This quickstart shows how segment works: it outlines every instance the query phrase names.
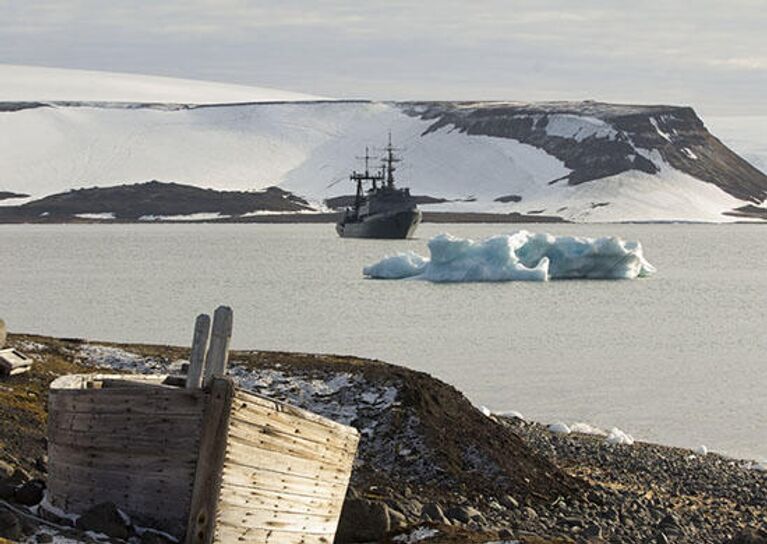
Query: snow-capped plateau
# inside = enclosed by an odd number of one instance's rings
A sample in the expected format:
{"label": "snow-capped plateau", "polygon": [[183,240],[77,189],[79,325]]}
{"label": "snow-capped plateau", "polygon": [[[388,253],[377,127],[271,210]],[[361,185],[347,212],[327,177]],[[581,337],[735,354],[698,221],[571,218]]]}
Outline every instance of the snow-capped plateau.
{"label": "snow-capped plateau", "polygon": [[[410,102],[402,103],[289,98],[277,91],[258,103],[259,89],[237,88],[228,94],[202,83],[150,77],[107,74],[93,89],[119,88],[121,95],[104,91],[76,99],[71,88],[58,96],[47,69],[28,68],[24,86],[14,79],[8,91],[0,90],[0,159],[0,191],[28,194],[34,199],[80,187],[102,187],[159,180],[222,190],[253,191],[275,186],[307,200],[317,210],[326,199],[354,192],[347,176],[366,146],[380,149],[390,131],[405,160],[397,174],[398,180],[415,194],[447,200],[423,206],[425,211],[547,215],[577,221],[733,221],[745,218],[726,215],[738,208],[762,206],[767,196],[767,176],[716,139],[691,108],[664,106],[619,106],[592,102],[527,104],[521,103]],[[165,95],[170,102],[158,103],[141,91],[155,79],[168,80],[163,92],[172,88],[189,94]],[[17,199],[3,199],[0,207],[21,204]]]}
{"label": "snow-capped plateau", "polygon": [[153,103],[204,104],[321,100],[317,96],[281,90],[224,83],[145,75],[18,65],[0,64],[0,80],[4,82],[0,89],[0,102],[47,102],[51,101],[70,102]]}

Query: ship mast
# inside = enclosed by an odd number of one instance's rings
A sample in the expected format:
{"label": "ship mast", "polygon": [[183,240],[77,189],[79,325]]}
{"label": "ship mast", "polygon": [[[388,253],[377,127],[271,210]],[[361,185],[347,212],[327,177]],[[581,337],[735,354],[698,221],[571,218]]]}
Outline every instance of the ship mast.
{"label": "ship mast", "polygon": [[390,189],[394,187],[394,179],[393,174],[396,169],[394,164],[402,161],[394,155],[394,151],[398,149],[392,146],[391,131],[389,131],[388,138],[388,144],[385,149],[386,153],[386,157],[383,159],[387,185]]}

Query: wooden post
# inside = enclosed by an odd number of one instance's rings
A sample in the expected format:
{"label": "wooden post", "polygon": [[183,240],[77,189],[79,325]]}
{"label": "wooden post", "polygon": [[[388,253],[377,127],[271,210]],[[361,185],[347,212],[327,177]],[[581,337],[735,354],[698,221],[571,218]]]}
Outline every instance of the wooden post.
{"label": "wooden post", "polygon": [[3,348],[4,345],[6,340],[7,334],[5,322],[1,319],[0,320],[0,348]]}
{"label": "wooden post", "polygon": [[210,384],[213,377],[224,377],[227,369],[229,347],[232,333],[233,321],[233,312],[231,308],[226,306],[220,306],[215,311],[214,316],[209,349],[207,354],[204,375],[204,385],[206,386]]}
{"label": "wooden post", "polygon": [[186,389],[197,389],[201,387],[208,345],[208,340],[210,333],[210,317],[206,314],[200,314],[196,319],[193,337],[189,368],[187,374]]}
{"label": "wooden post", "polygon": [[219,499],[223,466],[227,447],[231,409],[235,391],[233,382],[229,379],[214,378],[211,383],[204,412],[199,451],[191,502],[185,544],[211,544],[215,533],[216,516]]}

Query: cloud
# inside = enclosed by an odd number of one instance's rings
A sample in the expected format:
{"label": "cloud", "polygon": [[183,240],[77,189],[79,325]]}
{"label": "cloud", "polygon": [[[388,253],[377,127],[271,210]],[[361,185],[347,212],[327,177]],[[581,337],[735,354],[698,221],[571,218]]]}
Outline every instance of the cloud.
{"label": "cloud", "polygon": [[391,99],[410,98],[521,99],[586,98],[691,104],[723,113],[739,108],[767,113],[760,90],[765,88],[765,59],[753,53],[767,49],[763,29],[767,24],[767,13],[761,1],[734,0],[725,4],[711,0],[654,2],[571,0],[456,0],[386,1],[294,0],[279,2],[252,0],[135,0],[129,3],[105,0],[0,1],[0,62],[135,72],[226,81],[283,88],[321,95]]}

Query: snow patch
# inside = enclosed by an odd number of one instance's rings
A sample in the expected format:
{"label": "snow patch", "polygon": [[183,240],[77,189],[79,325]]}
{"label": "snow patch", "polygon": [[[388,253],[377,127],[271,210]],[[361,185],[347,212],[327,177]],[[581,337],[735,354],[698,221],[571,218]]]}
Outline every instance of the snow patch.
{"label": "snow patch", "polygon": [[389,256],[363,269],[364,276],[377,279],[401,279],[408,278],[439,282],[528,281],[546,281],[550,279],[632,279],[651,275],[656,269],[644,259],[641,243],[625,241],[617,237],[589,238],[534,234],[523,230],[510,235],[497,235],[478,241],[441,234],[431,239],[428,244],[431,258],[422,257],[412,252]]}
{"label": "snow patch", "polygon": [[424,526],[416,528],[408,533],[396,536],[391,541],[404,544],[410,544],[434,537],[440,532],[436,529]]}
{"label": "snow patch", "polygon": [[680,150],[687,156],[687,157],[693,160],[697,160],[698,158],[697,156],[693,151],[686,147],[685,147]]}
{"label": "snow patch", "polygon": [[148,222],[155,221],[202,221],[226,218],[228,218],[228,215],[222,215],[217,212],[209,213],[211,212],[200,212],[200,213],[172,215],[146,215],[139,217],[138,221],[144,221]]}
{"label": "snow patch", "polygon": [[580,142],[588,138],[595,138],[615,140],[619,133],[614,127],[602,120],[594,117],[569,114],[554,114],[548,116],[548,123],[546,126],[546,132],[549,136],[553,136],[571,139]]}
{"label": "snow patch", "polygon": [[115,212],[105,212],[103,213],[85,213],[75,214],[75,217],[83,219],[98,220],[115,220]]}
{"label": "snow patch", "polygon": [[670,143],[672,142],[671,138],[669,134],[661,130],[656,119],[652,117],[649,118],[651,124],[659,135]]}

